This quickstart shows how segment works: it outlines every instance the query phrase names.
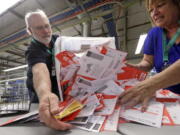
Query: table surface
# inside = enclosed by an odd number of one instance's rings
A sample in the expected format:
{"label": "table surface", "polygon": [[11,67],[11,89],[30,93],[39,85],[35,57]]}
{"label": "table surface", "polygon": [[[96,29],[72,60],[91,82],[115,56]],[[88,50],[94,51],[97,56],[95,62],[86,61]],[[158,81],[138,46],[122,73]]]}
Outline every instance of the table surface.
{"label": "table surface", "polygon": [[118,128],[119,132],[123,134],[124,135],[180,135],[180,126],[162,126],[161,128],[157,128],[144,125],[140,124],[132,123],[126,123],[124,124],[120,124]]}
{"label": "table surface", "polygon": [[52,129],[49,128],[41,124],[41,125],[38,123],[27,123],[29,124],[24,124],[16,126],[15,125],[11,126],[0,127],[0,134],[3,135],[120,135],[119,133],[115,132],[99,132],[101,133],[90,132],[78,129],[73,129],[66,131],[59,131]]}
{"label": "table surface", "polygon": [[[130,123],[120,124],[118,128],[118,132],[102,132],[98,133],[85,131],[86,130],[77,129],[77,128],[66,131],[59,131],[49,128],[43,124],[38,122],[29,122],[31,123],[19,124],[15,124],[2,127],[0,127],[0,134],[3,135],[122,135],[120,134],[125,135],[180,135],[180,126],[162,126],[161,128],[157,128],[144,125],[135,123]],[[8,119],[13,117],[1,117],[0,119],[0,123],[4,121],[4,123]],[[32,111],[38,108],[38,104],[32,104],[31,108],[31,112]]]}
{"label": "table surface", "polygon": [[[0,134],[3,135],[121,135],[120,133],[116,132],[98,132],[100,133],[91,132],[75,128],[67,131],[58,131],[50,128],[41,123],[37,122],[31,122],[29,123],[8,125],[3,127],[0,127]],[[0,122],[4,121],[4,122],[13,117],[1,117],[0,120]],[[36,104],[32,104],[31,109],[31,111],[37,109],[38,107],[38,105]]]}

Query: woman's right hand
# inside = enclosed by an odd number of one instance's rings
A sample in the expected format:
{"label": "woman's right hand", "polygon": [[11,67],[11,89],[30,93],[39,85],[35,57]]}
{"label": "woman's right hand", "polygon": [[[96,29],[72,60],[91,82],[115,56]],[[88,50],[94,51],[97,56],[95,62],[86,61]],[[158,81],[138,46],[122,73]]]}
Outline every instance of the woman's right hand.
{"label": "woman's right hand", "polygon": [[140,69],[141,71],[139,64],[133,64],[126,62],[125,61],[126,66],[136,68],[136,69]]}
{"label": "woman's right hand", "polygon": [[130,67],[133,67],[140,70],[147,72],[151,70],[153,66],[153,56],[149,55],[144,55],[143,59],[141,60],[142,61],[137,64],[134,64],[128,63],[126,60],[125,64]]}

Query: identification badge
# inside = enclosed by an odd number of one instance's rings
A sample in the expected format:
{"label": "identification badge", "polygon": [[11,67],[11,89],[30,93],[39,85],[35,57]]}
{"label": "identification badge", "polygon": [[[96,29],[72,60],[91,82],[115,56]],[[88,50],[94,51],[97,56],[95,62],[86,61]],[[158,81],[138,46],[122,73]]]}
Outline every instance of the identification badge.
{"label": "identification badge", "polygon": [[169,65],[167,61],[165,61],[163,66],[162,69],[163,70],[164,70],[169,67],[170,63]]}
{"label": "identification badge", "polygon": [[51,74],[52,76],[56,76],[55,66],[53,66],[52,69]]}

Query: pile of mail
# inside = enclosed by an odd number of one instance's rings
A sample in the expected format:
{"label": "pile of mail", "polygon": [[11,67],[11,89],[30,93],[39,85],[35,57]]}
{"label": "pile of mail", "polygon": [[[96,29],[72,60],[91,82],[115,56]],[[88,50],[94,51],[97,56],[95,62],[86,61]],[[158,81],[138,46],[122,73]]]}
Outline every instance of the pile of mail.
{"label": "pile of mail", "polygon": [[[118,97],[122,92],[135,85],[146,78],[147,73],[132,67],[126,66],[125,61],[127,53],[115,50],[114,38],[94,38],[72,37],[60,37],[57,41],[55,51],[56,49],[56,73],[62,101],[59,104],[61,112],[54,116],[56,119],[70,123],[81,129],[94,132],[107,131],[116,131],[119,124],[130,122],[134,122],[160,128],[163,125],[180,125],[180,105],[179,103],[180,95],[175,94],[167,90],[160,90],[156,92],[155,98],[150,101],[148,108],[145,112],[141,112],[141,105],[137,105],[130,109],[125,109],[124,107],[117,104]],[[5,122],[1,120],[0,126],[2,126],[16,122],[21,123],[39,120],[38,111],[36,110],[27,114],[18,116]]]}
{"label": "pile of mail", "polygon": [[5,126],[15,124],[21,124],[31,122],[39,122],[38,108],[37,110],[36,108],[36,110],[29,112],[25,114],[22,114],[14,115],[7,117],[2,117],[0,121],[0,126]]}
{"label": "pile of mail", "polygon": [[[73,42],[74,46],[78,46],[77,43],[81,44],[86,45],[86,47],[77,47],[75,51],[71,49],[62,49],[57,54],[56,52],[56,57],[59,63],[59,66],[56,66],[58,72],[59,84],[64,91],[63,94],[64,101],[60,105],[62,111],[59,115],[55,116],[58,119],[72,123],[77,127],[85,130],[97,132],[105,130],[116,131],[119,121],[120,106],[116,105],[118,97],[124,90],[134,85],[140,81],[145,79],[147,73],[125,65],[125,60],[127,53],[115,50],[109,47],[114,38],[103,39],[96,45],[92,47],[90,39],[86,40],[84,37],[83,41],[78,39],[79,41]],[[59,46],[66,46],[62,43],[67,43],[69,40],[65,42],[62,38],[59,42]],[[86,50],[81,51],[81,48],[86,48]],[[98,40],[98,38],[92,40]]]}
{"label": "pile of mail", "polygon": [[[125,61],[127,53],[115,50],[115,45],[114,38],[98,38],[76,37],[62,37],[58,39],[56,46],[56,68],[58,81],[60,88],[63,88],[63,95],[61,92],[61,97],[64,98],[64,102],[74,101],[77,103],[76,106],[72,106],[69,104],[66,106],[70,106],[70,113],[66,110],[70,115],[65,116],[63,112],[64,118],[60,119],[72,123],[77,127],[85,130],[97,132],[106,130],[111,131],[116,131],[118,124],[133,121],[155,127],[161,127],[161,125],[180,125],[180,116],[178,115],[180,112],[180,106],[178,102],[177,102],[180,96],[165,90],[159,90],[156,94],[156,98],[151,101],[148,108],[145,112],[141,113],[141,105],[138,105],[130,109],[125,110],[123,106],[120,106],[116,104],[119,95],[125,90],[135,85],[146,78],[147,73],[136,69],[131,67],[126,66]],[[62,112],[69,107],[64,107]]]}

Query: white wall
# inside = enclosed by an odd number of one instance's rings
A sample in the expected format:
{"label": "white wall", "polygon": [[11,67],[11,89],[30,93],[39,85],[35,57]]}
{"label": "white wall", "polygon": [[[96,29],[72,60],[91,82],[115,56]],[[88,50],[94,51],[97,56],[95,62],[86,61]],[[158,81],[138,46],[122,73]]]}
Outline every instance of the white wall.
{"label": "white wall", "polygon": [[[140,34],[147,33],[151,27],[152,27],[149,19],[148,14],[144,5],[144,1],[141,5],[139,2],[135,4],[126,9],[126,16],[125,13],[125,9],[123,9],[123,11],[121,14],[121,18],[117,20],[116,27],[117,25],[118,34],[120,42],[121,49],[128,52],[128,59],[134,63],[138,62],[142,58],[142,54],[138,55],[135,55],[134,53],[138,42],[139,36]],[[124,29],[126,25],[126,33],[127,33],[125,36],[125,32]],[[125,20],[126,17],[126,21]],[[126,22],[126,24],[124,23]]]}

